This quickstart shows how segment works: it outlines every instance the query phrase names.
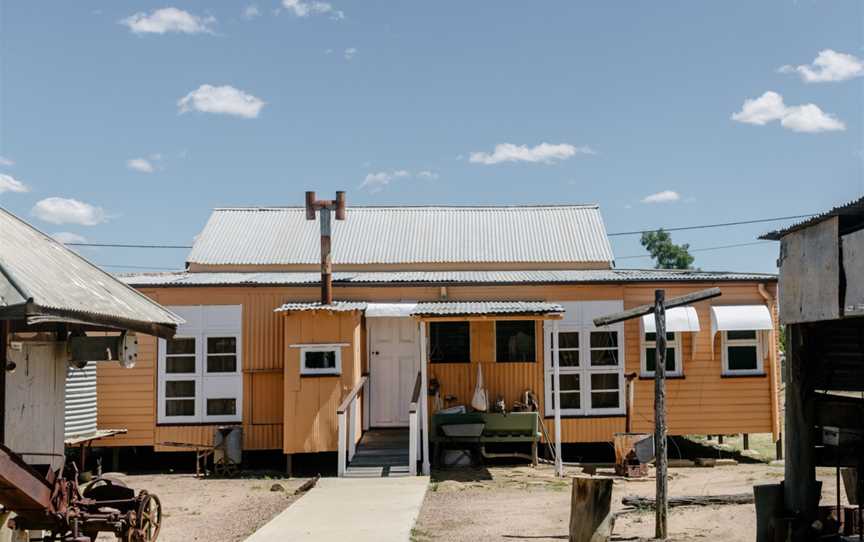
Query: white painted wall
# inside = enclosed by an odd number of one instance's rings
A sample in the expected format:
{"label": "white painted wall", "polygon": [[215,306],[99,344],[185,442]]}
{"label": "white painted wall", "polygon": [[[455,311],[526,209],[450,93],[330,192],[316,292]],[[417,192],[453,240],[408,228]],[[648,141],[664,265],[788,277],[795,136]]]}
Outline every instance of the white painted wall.
{"label": "white painted wall", "polygon": [[[8,360],[16,364],[16,371],[6,373],[5,427],[7,447],[18,453],[23,453],[25,462],[33,464],[51,464],[55,470],[64,465],[64,436],[65,382],[67,371],[66,342],[21,342],[19,350],[13,347],[7,350]],[[27,455],[34,454],[56,454],[52,455]]]}

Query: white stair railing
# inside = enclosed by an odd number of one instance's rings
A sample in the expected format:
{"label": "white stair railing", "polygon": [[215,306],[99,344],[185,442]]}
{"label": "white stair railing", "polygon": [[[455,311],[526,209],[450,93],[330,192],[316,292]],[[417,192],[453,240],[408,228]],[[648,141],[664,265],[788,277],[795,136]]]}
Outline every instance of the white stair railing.
{"label": "white stair railing", "polygon": [[422,440],[421,425],[419,421],[419,408],[424,407],[420,404],[421,396],[421,385],[422,377],[419,372],[416,379],[411,401],[409,408],[409,469],[410,475],[417,476],[417,467],[419,459],[418,451],[423,447],[420,444]]}
{"label": "white stair railing", "polygon": [[[356,449],[356,431],[358,422],[362,423],[360,419],[360,406],[357,400],[361,390],[365,390],[368,377],[364,375],[357,384],[345,398],[339,406],[337,410],[338,434],[337,457],[337,475],[343,478],[349,462],[353,459]],[[364,402],[367,396],[364,392]]]}

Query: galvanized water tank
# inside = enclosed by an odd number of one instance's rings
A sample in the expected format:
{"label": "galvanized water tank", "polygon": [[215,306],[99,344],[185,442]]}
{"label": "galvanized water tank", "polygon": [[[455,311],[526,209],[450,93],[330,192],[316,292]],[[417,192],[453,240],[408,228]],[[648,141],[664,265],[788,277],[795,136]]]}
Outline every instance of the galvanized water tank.
{"label": "galvanized water tank", "polygon": [[93,434],[97,431],[97,392],[96,363],[91,361],[82,368],[78,368],[71,365],[67,366],[65,409],[65,438]]}

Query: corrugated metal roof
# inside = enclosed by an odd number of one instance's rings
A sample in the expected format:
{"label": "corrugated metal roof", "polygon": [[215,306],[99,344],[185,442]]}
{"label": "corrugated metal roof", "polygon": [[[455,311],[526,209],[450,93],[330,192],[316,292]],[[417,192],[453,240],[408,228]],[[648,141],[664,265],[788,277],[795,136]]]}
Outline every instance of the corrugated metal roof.
{"label": "corrugated metal roof", "polygon": [[0,316],[19,319],[25,317],[32,322],[52,320],[76,321],[171,336],[182,319],[90,263],[49,236],[42,233],[4,209],[0,209]]}
{"label": "corrugated metal roof", "polygon": [[[334,284],[391,284],[395,283],[418,284],[553,284],[586,283],[657,282],[708,282],[777,281],[776,274],[665,270],[612,269],[608,270],[551,270],[529,271],[436,271],[398,272],[334,272]],[[141,287],[228,286],[279,286],[318,285],[321,274],[309,272],[225,273],[221,272],[175,272],[171,273],[143,273],[118,275],[119,279],[130,285]]]}
{"label": "corrugated metal roof", "polygon": [[780,240],[783,236],[821,222],[833,216],[848,217],[853,217],[854,222],[860,222],[864,221],[864,196],[858,199],[845,204],[835,207],[830,210],[808,219],[797,223],[785,228],[769,232],[759,237],[760,239],[771,240]]}
{"label": "corrugated metal roof", "polygon": [[360,311],[365,310],[367,304],[364,302],[334,301],[332,304],[326,305],[319,302],[290,302],[286,303],[281,306],[274,309],[274,312],[292,312],[315,311],[347,312],[354,311]]}
{"label": "corrugated metal roof", "polygon": [[411,315],[418,316],[449,316],[472,315],[508,314],[538,314],[565,313],[563,306],[555,303],[528,301],[499,301],[453,302],[447,301],[443,302],[419,302]]}
{"label": "corrugated metal roof", "polygon": [[[526,262],[611,262],[614,258],[598,205],[563,205],[559,206],[395,207],[349,207],[345,221],[333,221],[333,263],[338,264],[477,263]],[[320,262],[319,226],[317,222],[307,221],[303,207],[215,209],[188,256],[188,262],[207,265],[235,265],[316,264]]]}

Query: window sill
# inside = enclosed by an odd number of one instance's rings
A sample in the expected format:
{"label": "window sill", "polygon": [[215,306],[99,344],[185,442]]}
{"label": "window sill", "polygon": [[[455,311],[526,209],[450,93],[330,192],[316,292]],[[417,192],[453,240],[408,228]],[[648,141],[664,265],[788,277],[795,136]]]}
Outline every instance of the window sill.
{"label": "window sill", "polygon": [[763,378],[767,376],[767,374],[763,372],[764,373],[757,373],[733,374],[735,373],[727,374],[721,374],[721,378]]}
{"label": "window sill", "polygon": [[196,427],[209,426],[232,425],[242,425],[242,420],[233,421],[223,421],[219,422],[215,421],[195,422],[158,422],[155,427]]}
{"label": "window sill", "polygon": [[300,376],[302,378],[315,378],[336,377],[342,377],[341,373],[301,373]]}
{"label": "window sill", "polygon": [[[562,414],[560,419],[583,419],[606,418],[626,418],[626,414],[577,414],[579,415],[570,414],[568,415]],[[544,419],[554,419],[554,414],[544,416]]]}
{"label": "window sill", "polygon": [[[667,380],[682,380],[686,379],[686,376],[682,374],[672,375],[667,374],[665,378]],[[655,375],[639,375],[638,380],[655,380]]]}

